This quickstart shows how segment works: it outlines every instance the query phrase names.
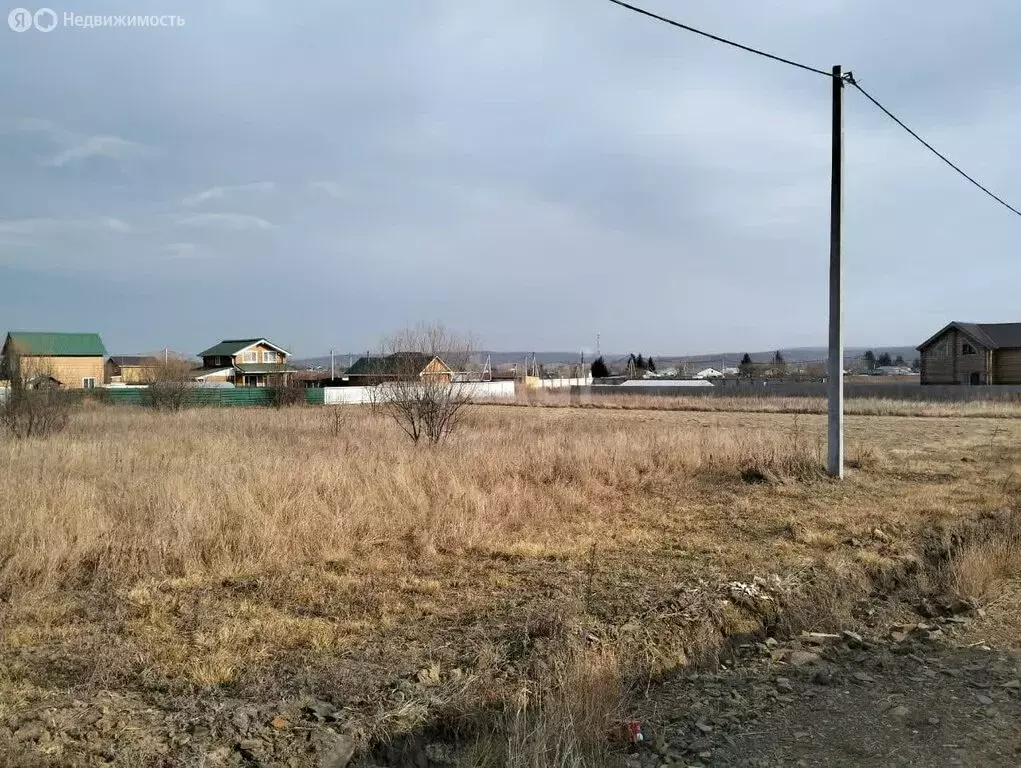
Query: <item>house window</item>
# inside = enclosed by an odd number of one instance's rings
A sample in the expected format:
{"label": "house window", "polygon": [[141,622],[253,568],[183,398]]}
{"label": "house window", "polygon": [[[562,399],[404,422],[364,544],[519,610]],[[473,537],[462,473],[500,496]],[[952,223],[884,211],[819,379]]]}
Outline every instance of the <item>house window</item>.
{"label": "house window", "polygon": [[976,354],[975,348],[968,342],[964,342],[962,345],[962,355],[971,355]]}
{"label": "house window", "polygon": [[244,363],[253,364],[258,363],[258,351],[253,349],[244,351],[242,355],[242,362]]}
{"label": "house window", "polygon": [[82,380],[82,385],[84,389],[94,389],[96,385],[96,379],[93,377],[84,377]]}
{"label": "house window", "polygon": [[280,363],[280,357],[277,352],[268,350],[263,350],[263,363]]}

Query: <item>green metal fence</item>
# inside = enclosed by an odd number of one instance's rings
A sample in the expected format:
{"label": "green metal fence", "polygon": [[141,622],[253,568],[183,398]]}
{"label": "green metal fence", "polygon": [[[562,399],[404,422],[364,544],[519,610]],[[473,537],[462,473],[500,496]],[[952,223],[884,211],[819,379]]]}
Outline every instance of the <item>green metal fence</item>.
{"label": "green metal fence", "polygon": [[[274,389],[270,388],[202,388],[196,387],[188,391],[185,396],[185,405],[189,407],[249,407],[268,406],[273,404]],[[103,390],[102,399],[112,404],[146,406],[150,404],[148,388],[109,388]],[[306,402],[312,405],[324,405],[324,390],[320,388],[309,388],[304,391]]]}

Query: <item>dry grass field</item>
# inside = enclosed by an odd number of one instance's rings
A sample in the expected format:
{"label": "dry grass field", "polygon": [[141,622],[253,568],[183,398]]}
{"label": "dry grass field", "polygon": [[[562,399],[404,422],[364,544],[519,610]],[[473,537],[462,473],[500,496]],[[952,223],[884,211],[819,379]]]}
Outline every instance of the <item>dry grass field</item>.
{"label": "dry grass field", "polygon": [[[338,426],[326,408],[200,410],[169,414],[100,406],[80,412],[66,433],[43,440],[0,440],[0,721],[26,712],[127,700],[116,720],[121,765],[217,764],[217,725],[205,742],[176,739],[185,726],[236,706],[313,698],[331,702],[363,745],[441,722],[476,739],[473,763],[536,765],[594,764],[610,722],[626,714],[630,686],[711,654],[725,636],[773,625],[842,626],[853,600],[916,575],[957,530],[1001,520],[1021,489],[1021,420],[979,417],[970,404],[936,419],[874,415],[848,417],[849,478],[839,484],[822,476],[824,418],[817,415],[663,410],[479,407],[459,433],[440,446],[413,446],[391,423],[361,407],[347,407]],[[17,746],[46,765],[87,764],[89,743],[66,740]],[[972,565],[945,578],[963,592],[988,591],[1017,564],[1009,556],[997,566]]]}
{"label": "dry grass field", "polygon": [[[517,405],[596,408],[616,410],[663,410],[705,412],[784,413],[823,414],[827,413],[827,401],[820,397],[791,397],[735,395],[670,395],[620,394],[573,396],[565,392],[547,391],[530,391],[518,398]],[[846,398],[844,414],[864,416],[898,416],[938,418],[1021,418],[1021,401],[1001,400],[982,400],[966,402],[938,402],[916,401],[891,398]]]}

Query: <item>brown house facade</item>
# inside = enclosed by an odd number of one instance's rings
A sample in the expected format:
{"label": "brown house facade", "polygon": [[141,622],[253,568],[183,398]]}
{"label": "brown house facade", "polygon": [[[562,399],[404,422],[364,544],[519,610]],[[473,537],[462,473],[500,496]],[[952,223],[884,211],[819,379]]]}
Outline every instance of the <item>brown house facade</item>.
{"label": "brown house facade", "polygon": [[0,374],[0,378],[9,378],[14,372],[29,386],[55,385],[67,389],[91,389],[103,386],[105,349],[99,335],[92,333],[65,333],[9,332],[5,339],[1,355],[3,370]]}
{"label": "brown house facade", "polygon": [[225,340],[199,354],[203,362],[201,369],[194,371],[195,380],[207,382],[228,382],[240,387],[260,387],[285,385],[291,374],[296,372],[287,362],[289,352],[263,338]]}
{"label": "brown house facade", "polygon": [[140,385],[151,383],[155,378],[159,363],[155,358],[147,356],[112,356],[105,362],[105,383]]}
{"label": "brown house facade", "polygon": [[998,384],[1021,384],[1021,323],[967,323],[954,321],[947,325],[919,346],[921,365],[921,384],[952,384],[975,385]]}

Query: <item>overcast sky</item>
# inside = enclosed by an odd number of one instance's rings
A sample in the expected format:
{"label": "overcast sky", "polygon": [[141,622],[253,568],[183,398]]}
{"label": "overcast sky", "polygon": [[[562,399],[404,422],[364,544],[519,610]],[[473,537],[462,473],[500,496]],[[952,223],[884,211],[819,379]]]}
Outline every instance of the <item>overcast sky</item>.
{"label": "overcast sky", "polygon": [[[138,353],[165,346],[195,353],[222,338],[264,335],[302,355],[373,348],[381,335],[422,320],[476,333],[487,348],[503,350],[590,350],[600,332],[603,350],[687,353],[826,344],[830,87],[828,80],[712,43],[597,0],[304,0],[134,0],[50,6],[59,14],[178,14],[184,27],[0,31],[0,329],[99,331],[111,353]],[[647,0],[645,7],[821,68],[842,63],[881,101],[1003,197],[1021,202],[1021,46],[1021,4],[1014,0],[899,2],[884,0]],[[1021,220],[970,187],[850,89],[846,92],[845,314],[848,345],[917,344],[949,320],[1019,321]]]}

